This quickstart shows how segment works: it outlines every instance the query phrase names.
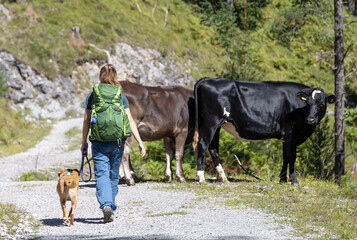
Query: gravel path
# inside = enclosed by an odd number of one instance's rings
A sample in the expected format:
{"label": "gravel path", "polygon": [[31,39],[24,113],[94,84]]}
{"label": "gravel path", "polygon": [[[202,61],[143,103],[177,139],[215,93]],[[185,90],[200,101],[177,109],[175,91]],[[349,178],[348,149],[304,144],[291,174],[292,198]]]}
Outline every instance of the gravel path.
{"label": "gravel path", "polygon": [[[119,193],[117,198],[118,210],[114,223],[102,224],[102,213],[98,207],[95,195],[95,182],[80,183],[80,187],[77,208],[75,212],[75,223],[73,227],[63,226],[62,221],[62,214],[56,189],[57,181],[41,182],[12,182],[11,177],[34,169],[34,159],[39,156],[39,169],[47,169],[55,165],[60,166],[79,159],[79,150],[71,152],[63,152],[65,139],[63,132],[75,126],[81,126],[81,119],[75,119],[58,122],[54,127],[50,135],[34,148],[24,153],[0,159],[1,168],[0,181],[0,202],[7,203],[14,203],[20,208],[30,213],[44,224],[35,235],[40,239],[162,239],[277,239],[294,239],[292,226],[276,223],[278,217],[266,214],[259,210],[244,208],[240,209],[224,206],[218,202],[222,200],[217,196],[212,196],[213,200],[204,198],[191,192],[166,191],[166,187],[176,185],[161,183],[143,183],[130,187],[123,184],[119,184]],[[23,238],[32,230],[22,230],[17,239]],[[68,208],[71,202],[66,202]]]}
{"label": "gravel path", "polygon": [[29,172],[35,170],[44,170],[57,167],[63,168],[63,166],[78,162],[81,158],[80,149],[80,145],[77,150],[67,152],[68,146],[68,142],[65,133],[72,128],[77,128],[81,129],[83,121],[84,120],[80,118],[58,121],[53,127],[49,135],[34,147],[25,152],[6,157],[0,158],[0,182],[9,181],[19,178],[23,172]]}

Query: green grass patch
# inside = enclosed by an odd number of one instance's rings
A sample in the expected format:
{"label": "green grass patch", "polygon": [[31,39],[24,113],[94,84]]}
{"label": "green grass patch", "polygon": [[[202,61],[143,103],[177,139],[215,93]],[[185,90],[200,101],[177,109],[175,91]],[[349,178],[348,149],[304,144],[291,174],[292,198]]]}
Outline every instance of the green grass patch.
{"label": "green grass patch", "polygon": [[77,150],[75,149],[80,149],[81,142],[82,136],[82,131],[80,128],[74,127],[70,129],[65,133],[65,135],[67,139],[68,151]]}
{"label": "green grass patch", "polygon": [[41,226],[40,222],[36,220],[31,216],[27,213],[23,211],[18,209],[15,204],[1,203],[0,204],[0,218],[1,234],[6,233],[6,235],[2,235],[0,236],[4,239],[13,239],[11,238],[16,236],[16,230],[23,230],[20,226],[24,225],[32,230],[31,232],[27,232],[24,236],[30,237],[30,236],[34,235],[35,231]]}
{"label": "green grass patch", "polygon": [[284,217],[282,222],[291,224],[296,231],[296,235],[307,238],[320,239],[357,239],[357,179],[346,174],[340,186],[332,182],[300,178],[300,187],[295,187],[288,184],[277,184],[273,182],[245,182],[226,184],[215,183],[204,185],[197,185],[196,183],[176,184],[172,184],[163,188],[169,191],[190,191],[202,196],[205,199],[211,201],[211,204],[217,204],[216,195],[223,199],[222,204],[226,206],[239,208],[246,206],[262,209],[264,212],[271,213]]}
{"label": "green grass patch", "polygon": [[23,173],[22,176],[19,177],[18,181],[52,181],[57,180],[59,169],[57,170],[47,170],[35,171],[31,171],[27,173]]}
{"label": "green grass patch", "polygon": [[11,109],[4,98],[0,98],[0,157],[6,156],[14,154],[25,151],[30,148],[34,146],[47,135],[48,135],[51,129],[51,124],[45,121],[41,121],[30,123],[26,121],[21,112],[16,112]]}
{"label": "green grass patch", "polygon": [[158,217],[165,216],[180,215],[187,215],[188,213],[184,211],[175,211],[173,212],[163,213],[157,214],[153,214],[147,216],[149,217]]}

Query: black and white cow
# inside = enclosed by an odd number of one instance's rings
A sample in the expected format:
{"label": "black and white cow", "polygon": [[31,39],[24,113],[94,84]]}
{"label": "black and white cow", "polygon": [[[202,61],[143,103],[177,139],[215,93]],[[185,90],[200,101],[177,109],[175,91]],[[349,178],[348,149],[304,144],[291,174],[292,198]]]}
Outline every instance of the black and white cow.
{"label": "black and white cow", "polygon": [[195,139],[197,146],[197,175],[200,183],[204,183],[204,162],[207,149],[211,153],[220,181],[228,181],[221,166],[218,154],[219,131],[221,127],[240,140],[261,140],[275,138],[283,141],[283,165],[280,176],[280,182],[287,182],[287,170],[288,164],[290,181],[294,184],[298,184],[294,168],[296,156],[296,147],[304,142],[314,131],[316,126],[325,115],[327,103],[334,103],[336,98],[334,95],[329,96],[320,88],[311,88],[302,84],[291,82],[244,82],[220,78],[216,79],[210,78],[203,78],[196,83],[194,88],[195,100],[195,126],[196,130]]}

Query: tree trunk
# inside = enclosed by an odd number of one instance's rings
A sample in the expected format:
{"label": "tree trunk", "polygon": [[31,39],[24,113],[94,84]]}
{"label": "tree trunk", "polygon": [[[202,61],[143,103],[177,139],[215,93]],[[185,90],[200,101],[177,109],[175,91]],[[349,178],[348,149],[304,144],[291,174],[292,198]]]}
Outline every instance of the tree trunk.
{"label": "tree trunk", "polygon": [[334,0],[335,18],[335,93],[337,99],[335,105],[335,179],[337,182],[341,180],[342,175],[344,175],[345,163],[344,136],[344,104],[345,100],[344,91],[344,51],[343,28],[343,21],[342,0]]}

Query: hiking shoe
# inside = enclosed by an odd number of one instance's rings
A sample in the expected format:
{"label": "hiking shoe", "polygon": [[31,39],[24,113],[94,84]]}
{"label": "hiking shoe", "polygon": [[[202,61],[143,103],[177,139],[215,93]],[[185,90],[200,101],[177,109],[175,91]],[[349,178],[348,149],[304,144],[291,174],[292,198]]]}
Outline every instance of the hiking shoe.
{"label": "hiking shoe", "polygon": [[114,219],[114,215],[110,206],[104,206],[104,208],[102,209],[104,217],[104,223],[108,223],[113,221]]}

